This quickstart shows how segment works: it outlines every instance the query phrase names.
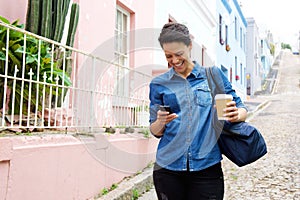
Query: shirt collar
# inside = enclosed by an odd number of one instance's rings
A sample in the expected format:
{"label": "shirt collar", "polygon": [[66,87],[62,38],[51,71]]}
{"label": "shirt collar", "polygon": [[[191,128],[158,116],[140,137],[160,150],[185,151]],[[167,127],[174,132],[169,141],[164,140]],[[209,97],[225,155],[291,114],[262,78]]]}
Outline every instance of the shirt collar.
{"label": "shirt collar", "polygon": [[[197,78],[201,78],[204,77],[203,74],[204,67],[202,67],[195,61],[193,61],[194,65],[193,70],[192,70],[190,75],[188,76],[192,75]],[[173,67],[169,70],[169,79],[171,79],[175,76],[178,76],[176,72]]]}

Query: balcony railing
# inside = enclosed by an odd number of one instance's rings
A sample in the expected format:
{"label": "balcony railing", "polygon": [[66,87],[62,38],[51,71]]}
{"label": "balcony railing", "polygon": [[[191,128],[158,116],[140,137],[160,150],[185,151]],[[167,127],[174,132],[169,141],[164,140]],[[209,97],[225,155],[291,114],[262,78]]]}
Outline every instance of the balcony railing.
{"label": "balcony railing", "polygon": [[19,28],[0,22],[0,131],[7,130],[12,130],[16,132],[25,131],[41,131],[45,129],[84,132],[94,131],[99,128],[120,126],[124,127],[143,126],[148,126],[148,84],[151,79],[151,75],[129,68],[124,67],[96,56],[31,33]]}

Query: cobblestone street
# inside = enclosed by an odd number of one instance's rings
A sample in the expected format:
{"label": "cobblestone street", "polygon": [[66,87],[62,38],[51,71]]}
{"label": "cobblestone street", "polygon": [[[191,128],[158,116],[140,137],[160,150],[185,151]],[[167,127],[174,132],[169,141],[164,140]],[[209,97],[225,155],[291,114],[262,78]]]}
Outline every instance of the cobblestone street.
{"label": "cobblestone street", "polygon": [[281,64],[279,66],[278,84],[273,95],[256,97],[260,99],[269,100],[270,104],[253,118],[250,123],[256,126],[262,133],[268,146],[268,153],[263,158],[252,164],[241,168],[234,166],[230,161],[226,160],[223,162],[225,177],[226,190],[225,195],[225,199],[232,200],[236,199],[275,200],[300,200],[300,149],[299,145],[300,141],[300,125],[299,121],[300,115],[300,91],[299,87],[300,71],[299,56],[292,55],[291,53],[283,53]]}
{"label": "cobblestone street", "polygon": [[[250,123],[257,127],[263,135],[266,141],[268,148],[268,153],[262,158],[254,163],[240,168],[235,165],[225,157],[223,161],[223,168],[225,179],[225,200],[300,200],[300,125],[299,121],[300,117],[300,89],[299,85],[300,75],[300,58],[289,52],[283,52],[278,68],[278,75],[273,94],[266,94],[254,97],[253,102],[263,102],[267,100],[269,102],[263,109],[259,111],[250,119]],[[156,200],[154,188],[138,199],[147,200]]]}

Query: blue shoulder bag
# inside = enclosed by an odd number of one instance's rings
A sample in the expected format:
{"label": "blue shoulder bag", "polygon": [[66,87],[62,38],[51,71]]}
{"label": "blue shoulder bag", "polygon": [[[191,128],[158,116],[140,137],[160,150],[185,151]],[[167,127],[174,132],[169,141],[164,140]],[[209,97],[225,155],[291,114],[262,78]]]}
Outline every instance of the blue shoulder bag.
{"label": "blue shoulder bag", "polygon": [[[214,113],[213,125],[217,133],[220,133],[218,141],[218,144],[222,154],[226,156],[230,160],[238,166],[241,167],[251,163],[257,160],[263,156],[267,153],[267,147],[264,139],[262,135],[259,130],[250,124],[246,122],[241,122],[231,123],[227,121],[218,121],[216,113]],[[220,75],[213,70],[213,67],[205,67],[207,78],[211,93],[214,100],[215,95],[225,93],[225,91],[221,85],[222,81],[216,81],[219,79]]]}

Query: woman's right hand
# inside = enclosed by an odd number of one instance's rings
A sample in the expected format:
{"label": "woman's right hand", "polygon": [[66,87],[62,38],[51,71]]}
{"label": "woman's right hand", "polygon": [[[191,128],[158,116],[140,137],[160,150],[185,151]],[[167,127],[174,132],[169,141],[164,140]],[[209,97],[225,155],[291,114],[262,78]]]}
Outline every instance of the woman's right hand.
{"label": "woman's right hand", "polygon": [[165,125],[173,120],[178,117],[176,114],[176,113],[169,114],[169,112],[165,111],[158,110],[157,113],[157,120],[160,124]]}
{"label": "woman's right hand", "polygon": [[163,134],[165,129],[165,125],[173,120],[179,116],[175,113],[169,114],[169,112],[165,111],[158,110],[157,113],[157,117],[156,121],[151,124],[150,129],[151,133],[154,135],[158,137],[161,137]]}

